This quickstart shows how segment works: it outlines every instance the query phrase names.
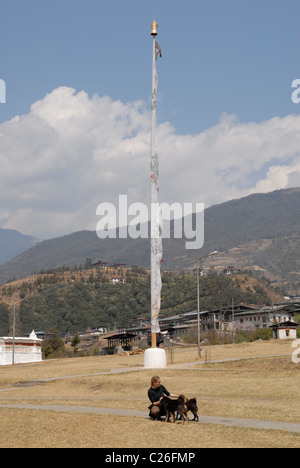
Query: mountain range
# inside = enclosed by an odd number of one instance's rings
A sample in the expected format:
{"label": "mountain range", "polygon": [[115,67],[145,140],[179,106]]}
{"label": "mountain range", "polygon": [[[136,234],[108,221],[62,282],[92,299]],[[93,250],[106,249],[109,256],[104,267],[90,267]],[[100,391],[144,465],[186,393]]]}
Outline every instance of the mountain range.
{"label": "mountain range", "polygon": [[4,264],[12,259],[21,253],[35,245],[39,242],[39,239],[31,236],[21,234],[21,233],[15,230],[5,229],[0,228],[0,265]]}
{"label": "mountain range", "polygon": [[[171,222],[171,238],[163,240],[163,269],[181,269],[194,267],[198,258],[217,250],[219,254],[205,261],[205,268],[225,268],[230,265],[240,269],[250,269],[280,282],[300,282],[300,188],[293,188],[262,194],[256,194],[210,207],[205,210],[204,219],[205,235],[204,246],[198,250],[185,250],[186,239],[174,239],[172,233],[175,224]],[[99,239],[94,231],[80,231],[69,235],[39,242],[35,239],[28,236],[21,236],[15,258],[0,266],[0,284],[14,278],[23,278],[34,272],[62,266],[84,265],[88,257],[94,262],[100,259],[112,263],[122,262],[150,268],[150,241],[146,239]],[[12,250],[8,251],[8,238],[18,239],[17,233],[0,229],[0,260],[5,259],[5,255],[12,254]],[[23,249],[25,240],[28,244],[27,250]]]}

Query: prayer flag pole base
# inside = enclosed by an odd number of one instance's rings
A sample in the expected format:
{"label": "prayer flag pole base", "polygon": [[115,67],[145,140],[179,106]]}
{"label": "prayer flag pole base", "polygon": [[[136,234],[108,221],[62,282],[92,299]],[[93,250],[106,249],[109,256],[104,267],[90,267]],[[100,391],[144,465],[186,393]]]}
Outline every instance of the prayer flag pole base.
{"label": "prayer flag pole base", "polygon": [[164,349],[160,348],[150,348],[145,351],[144,356],[144,368],[151,369],[166,368],[166,353]]}

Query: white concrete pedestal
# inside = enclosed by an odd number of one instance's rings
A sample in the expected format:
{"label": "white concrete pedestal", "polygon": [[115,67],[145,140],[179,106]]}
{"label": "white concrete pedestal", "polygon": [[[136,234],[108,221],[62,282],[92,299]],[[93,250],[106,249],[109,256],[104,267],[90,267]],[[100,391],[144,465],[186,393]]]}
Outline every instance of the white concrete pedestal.
{"label": "white concrete pedestal", "polygon": [[166,353],[164,349],[158,348],[150,348],[145,351],[144,356],[144,368],[166,368]]}

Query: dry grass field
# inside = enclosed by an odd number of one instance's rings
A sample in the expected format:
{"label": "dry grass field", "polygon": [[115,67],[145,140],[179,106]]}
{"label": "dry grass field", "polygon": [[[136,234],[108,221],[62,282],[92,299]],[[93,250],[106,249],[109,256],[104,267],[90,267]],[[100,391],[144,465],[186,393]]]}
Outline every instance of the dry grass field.
{"label": "dry grass field", "polygon": [[[147,411],[148,403],[147,392],[152,374],[158,373],[167,389],[174,393],[184,393],[190,397],[197,397],[200,415],[229,417],[300,423],[300,401],[299,397],[300,367],[291,361],[293,349],[290,342],[269,341],[235,345],[211,346],[203,349],[203,359],[197,362],[197,348],[175,349],[173,364],[169,363],[166,369],[156,371],[143,369],[143,355],[127,356],[105,356],[47,361],[31,365],[7,366],[0,368],[0,405],[62,405]],[[154,448],[239,447],[300,447],[300,434],[276,430],[262,430],[201,423],[192,422],[188,425],[183,425],[179,422],[167,424],[141,417],[103,415],[88,413],[74,413],[8,408],[0,408],[1,421],[0,434],[0,447],[52,447]],[[38,385],[29,384],[32,380],[59,379]],[[212,362],[216,359],[252,358],[238,361]],[[125,372],[101,374],[116,369]],[[194,362],[190,367],[184,368],[183,363]],[[205,349],[207,360],[205,364]]]}

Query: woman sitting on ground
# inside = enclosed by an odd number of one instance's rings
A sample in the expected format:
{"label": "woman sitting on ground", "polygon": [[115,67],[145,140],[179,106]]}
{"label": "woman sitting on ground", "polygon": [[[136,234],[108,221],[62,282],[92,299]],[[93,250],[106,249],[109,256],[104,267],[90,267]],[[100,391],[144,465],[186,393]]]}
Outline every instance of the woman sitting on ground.
{"label": "woman sitting on ground", "polygon": [[161,403],[161,401],[164,395],[176,398],[178,398],[178,395],[172,394],[161,384],[161,380],[159,376],[153,376],[151,380],[151,387],[148,391],[148,396],[152,404],[149,407],[150,411],[149,416],[153,419],[160,419],[160,417],[166,415],[164,408]]}

